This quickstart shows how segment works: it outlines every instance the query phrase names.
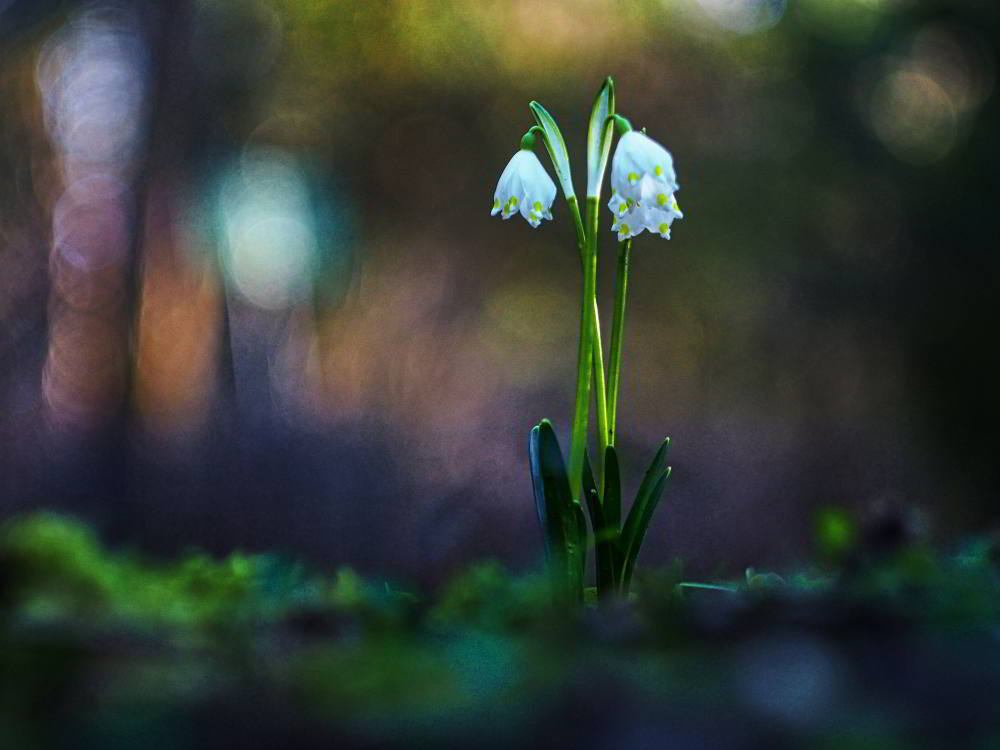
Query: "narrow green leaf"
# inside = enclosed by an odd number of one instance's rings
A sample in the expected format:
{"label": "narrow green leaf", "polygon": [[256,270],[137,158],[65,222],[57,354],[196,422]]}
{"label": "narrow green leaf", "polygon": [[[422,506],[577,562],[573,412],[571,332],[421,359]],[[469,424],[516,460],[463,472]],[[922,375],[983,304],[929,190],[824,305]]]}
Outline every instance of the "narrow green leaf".
{"label": "narrow green leaf", "polygon": [[[671,442],[669,436],[662,443],[650,464],[645,474],[642,482],[636,496],[636,503],[642,497],[650,491],[664,471],[666,467],[666,462]],[[625,529],[630,521],[626,520]],[[632,509],[634,512],[635,503]]]}
{"label": "narrow green leaf", "polygon": [[608,446],[605,453],[603,506],[606,519],[609,526],[617,532],[621,529],[621,491],[620,468],[614,446]]}
{"label": "narrow green leaf", "polygon": [[648,495],[638,499],[630,512],[626,525],[628,527],[633,515],[638,510],[637,522],[633,531],[630,535],[629,541],[622,554],[622,591],[627,592],[629,587],[637,558],[645,535],[656,507],[661,497],[671,473],[671,468],[667,467]]}
{"label": "narrow green leaf", "polygon": [[532,101],[529,105],[538,125],[542,128],[545,144],[550,156],[559,181],[562,187],[566,201],[576,197],[572,182],[569,158],[564,139],[556,122],[544,107],[536,101]]}
{"label": "narrow green leaf", "polygon": [[593,105],[588,128],[587,152],[588,168],[588,182],[587,193],[588,197],[599,197],[612,141],[613,123],[608,121],[608,117],[615,113],[615,94],[613,78],[607,77],[598,92]]}
{"label": "narrow green leaf", "polygon": [[585,516],[580,504],[573,502],[571,506],[573,510],[575,525],[575,543],[569,546],[567,559],[569,578],[569,595],[572,600],[583,602],[586,567],[587,549],[587,525]]}
{"label": "narrow green leaf", "polygon": [[630,538],[630,542],[622,556],[622,590],[627,592],[632,581],[632,573],[635,569],[635,562],[638,557],[646,531],[649,527],[649,522],[653,520],[653,514],[667,484],[667,480],[671,478],[669,465],[641,506],[642,511],[634,533]]}
{"label": "narrow green leaf", "polygon": [[532,431],[529,443],[529,454],[537,511],[544,530],[549,564],[556,578],[557,585],[569,599],[578,600],[582,596],[583,578],[586,556],[586,522],[579,504],[573,499],[563,457],[554,431],[549,420],[543,420]]}
{"label": "narrow green leaf", "polygon": [[597,588],[601,598],[614,595],[616,583],[616,553],[617,529],[612,529],[607,522],[603,505],[597,488],[588,454],[584,453],[583,488],[586,499],[595,541],[596,569]]}
{"label": "narrow green leaf", "polygon": [[677,584],[676,588],[682,590],[686,589],[699,590],[717,591],[729,593],[739,593],[738,587],[732,586],[713,584],[706,584],[694,582],[682,582]]}
{"label": "narrow green leaf", "polygon": [[540,450],[540,428],[537,424],[529,433],[529,462],[536,512],[543,535],[544,547],[547,560],[551,559],[552,552],[551,545],[551,534],[549,530],[547,517],[544,484],[541,471]]}
{"label": "narrow green leaf", "polygon": [[584,455],[583,475],[582,479],[584,492],[589,494],[592,489],[600,500],[600,495],[598,491],[594,474],[592,469],[592,465],[589,458],[589,451],[585,450]]}
{"label": "narrow green leaf", "polygon": [[670,439],[666,438],[658,450],[645,475],[624,524],[619,541],[619,552],[622,566],[621,577],[622,592],[627,592],[637,556],[650,521],[670,474],[670,467],[664,467],[670,445]]}

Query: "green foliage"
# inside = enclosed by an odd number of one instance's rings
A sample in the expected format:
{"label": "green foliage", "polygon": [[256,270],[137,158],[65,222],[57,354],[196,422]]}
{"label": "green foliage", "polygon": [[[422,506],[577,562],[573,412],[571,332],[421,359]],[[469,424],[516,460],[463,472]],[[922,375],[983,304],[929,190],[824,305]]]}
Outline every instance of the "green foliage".
{"label": "green foliage", "polygon": [[270,555],[248,556],[236,553],[221,561],[197,553],[176,563],[159,566],[147,564],[128,554],[109,554],[101,548],[90,529],[68,518],[48,513],[7,522],[0,533],[0,559],[13,583],[10,594],[18,604],[18,615],[29,621],[85,620],[108,624],[122,620],[150,625],[197,629],[229,628],[243,621],[277,620],[292,609],[330,605],[350,610],[341,577],[333,585],[291,563]]}
{"label": "green foliage", "polygon": [[557,597],[566,602],[581,601],[586,561],[587,537],[586,523],[580,504],[573,497],[565,464],[554,430],[549,420],[544,420],[531,430],[529,441],[529,454],[536,508],[546,542],[547,559],[552,573],[554,590]]}
{"label": "green foliage", "polygon": [[816,519],[816,537],[820,552],[825,558],[836,561],[844,559],[854,548],[857,534],[854,522],[845,510],[838,508],[825,508],[818,513]]}
{"label": "green foliage", "polygon": [[[599,491],[589,457],[584,455],[583,492],[592,530],[591,545],[595,550],[596,582],[597,597],[602,599],[628,594],[635,565],[644,537],[671,473],[671,468],[665,465],[670,443],[668,437],[654,456],[623,525],[620,527],[621,507],[620,469],[615,449],[610,445],[606,452],[606,468],[603,493]],[[566,601],[584,601],[585,551],[588,537],[580,506],[572,497],[565,465],[551,423],[544,420],[532,430],[529,441],[529,453],[536,507],[546,542],[547,556],[558,596]]]}
{"label": "green foliage", "polygon": [[620,529],[622,504],[621,495],[621,473],[616,451],[614,446],[608,446],[605,453],[604,470],[604,491],[602,496],[605,519],[610,528]]}
{"label": "green foliage", "polygon": [[[750,569],[735,579],[705,583],[683,582],[679,565],[637,574],[628,597],[598,608],[596,589],[583,589],[584,610],[553,605],[547,576],[513,576],[495,562],[471,566],[431,597],[413,596],[343,568],[326,577],[270,555],[235,555],[221,561],[194,554],[175,562],[155,563],[130,554],[107,552],[84,526],[61,516],[43,515],[11,521],[0,532],[0,569],[4,577],[0,610],[0,734],[0,746],[46,747],[45,727],[30,723],[39,705],[53,706],[53,695],[86,696],[86,712],[63,713],[52,726],[75,737],[74,746],[126,746],[139,733],[160,736],[184,707],[257,700],[249,709],[261,717],[301,709],[316,732],[331,724],[376,744],[427,746],[433,739],[464,747],[487,727],[495,743],[519,746],[540,716],[588,676],[610,678],[626,695],[708,717],[732,714],[752,725],[774,716],[755,713],[746,690],[769,690],[774,675],[791,691],[781,711],[795,711],[803,695],[781,675],[797,674],[799,656],[825,673],[838,722],[795,715],[815,747],[862,746],[870,739],[888,747],[900,733],[896,724],[851,724],[854,690],[874,690],[863,681],[839,681],[841,672],[866,669],[884,648],[891,666],[902,656],[921,660],[921,674],[967,677],[989,689],[1000,672],[994,634],[1000,619],[1000,556],[996,539],[974,539],[950,556],[913,544],[882,556],[859,556],[835,568],[777,573]],[[871,641],[860,666],[849,663],[860,626]],[[920,648],[899,650],[899,635],[919,639]],[[652,476],[663,475],[665,456],[658,454]],[[192,746],[182,736],[171,746]]]}
{"label": "green foliage", "polygon": [[572,181],[569,157],[563,136],[555,120],[539,102],[533,100],[529,105],[538,125],[543,130],[544,136],[543,140],[549,153],[550,157],[565,197],[568,201],[576,196]]}
{"label": "green foliage", "polygon": [[604,509],[604,501],[597,488],[589,458],[585,453],[583,488],[591,521],[595,546],[597,594],[601,597],[607,597],[617,593],[620,565],[618,554],[618,527],[610,523]]}
{"label": "green foliage", "polygon": [[548,579],[537,575],[515,578],[495,562],[474,565],[454,579],[445,587],[436,604],[428,613],[428,623],[435,630],[450,632],[471,628],[497,632],[511,632],[529,628],[555,615],[558,611],[551,608],[552,597]]}
{"label": "green foliage", "polygon": [[619,553],[622,559],[620,585],[622,592],[628,592],[638,553],[656,507],[661,497],[671,473],[671,467],[664,466],[670,445],[670,438],[666,438],[655,455],[646,473],[624,524],[619,542]]}
{"label": "green foliage", "polygon": [[613,78],[608,77],[601,86],[595,98],[588,125],[587,148],[588,177],[587,196],[599,195],[611,147],[613,124],[608,118],[615,113],[615,94]]}

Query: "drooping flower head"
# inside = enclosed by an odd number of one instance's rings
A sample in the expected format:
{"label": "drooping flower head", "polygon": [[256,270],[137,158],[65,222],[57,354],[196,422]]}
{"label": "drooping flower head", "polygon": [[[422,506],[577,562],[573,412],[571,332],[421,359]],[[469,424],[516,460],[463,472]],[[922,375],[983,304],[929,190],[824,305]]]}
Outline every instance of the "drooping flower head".
{"label": "drooping flower head", "polygon": [[500,214],[505,221],[519,212],[531,226],[537,228],[543,219],[552,219],[551,208],[557,192],[556,186],[533,151],[526,149],[521,149],[513,156],[501,175],[495,192],[491,215]]}
{"label": "drooping flower head", "polygon": [[612,230],[617,231],[619,240],[629,239],[647,230],[669,240],[672,221],[683,216],[674,194],[679,189],[671,155],[666,149],[641,132],[629,131],[621,136],[613,158],[611,179],[612,195],[608,205],[615,218]]}

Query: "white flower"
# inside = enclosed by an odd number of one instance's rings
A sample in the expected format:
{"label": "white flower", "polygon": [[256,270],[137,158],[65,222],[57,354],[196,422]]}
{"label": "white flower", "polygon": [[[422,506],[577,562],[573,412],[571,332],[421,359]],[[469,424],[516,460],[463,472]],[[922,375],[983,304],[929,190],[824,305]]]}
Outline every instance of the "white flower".
{"label": "white flower", "polygon": [[670,228],[675,219],[684,217],[675,196],[671,193],[658,201],[655,196],[662,193],[654,193],[654,198],[637,201],[630,198],[623,198],[615,192],[608,206],[614,215],[612,230],[618,232],[619,241],[634,237],[646,229],[666,239],[670,239]]}
{"label": "white flower", "polygon": [[666,149],[641,132],[631,131],[621,136],[613,158],[611,179],[612,196],[608,206],[615,218],[612,229],[618,232],[618,240],[625,240],[647,230],[668,239],[673,220],[684,217],[674,195],[678,188],[672,157]]}
{"label": "white flower", "polygon": [[543,219],[552,219],[551,208],[557,192],[556,186],[533,151],[522,149],[513,156],[501,175],[495,192],[491,215],[501,214],[503,219],[508,219],[519,212],[530,225],[537,228]]}
{"label": "white flower", "polygon": [[613,159],[611,181],[613,189],[627,198],[639,199],[639,188],[644,176],[648,176],[663,187],[668,194],[677,190],[677,184],[671,155],[666,149],[641,132],[629,131],[620,137]]}

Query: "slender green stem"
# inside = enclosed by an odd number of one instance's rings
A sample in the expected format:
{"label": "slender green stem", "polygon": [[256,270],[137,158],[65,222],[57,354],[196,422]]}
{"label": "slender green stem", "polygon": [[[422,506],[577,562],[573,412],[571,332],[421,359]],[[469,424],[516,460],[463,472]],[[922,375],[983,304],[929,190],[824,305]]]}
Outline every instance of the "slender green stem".
{"label": "slender green stem", "polygon": [[632,125],[628,119],[618,114],[610,114],[607,118],[605,122],[609,122],[613,123],[619,135],[622,135],[633,130]]}
{"label": "slender green stem", "polygon": [[544,129],[537,125],[530,127],[521,140],[521,149],[530,150],[534,149],[535,139],[535,133],[540,134],[544,138],[545,136]]}
{"label": "slender green stem", "polygon": [[[573,497],[579,501],[581,496],[583,461],[587,438],[591,376],[594,347],[595,310],[597,255],[596,251],[598,214],[596,198],[587,198],[587,228],[583,258],[583,284],[581,302],[581,317],[576,394],[571,437],[569,473]],[[598,394],[598,398],[604,398],[604,394]]]}
{"label": "slender green stem", "polygon": [[[603,475],[603,461],[607,444],[608,426],[607,397],[604,356],[600,328],[600,315],[595,291],[593,298],[593,314],[591,334],[592,346],[592,368],[600,453],[595,464],[595,475],[600,486]],[[576,197],[568,201],[576,230],[583,269],[586,271],[587,233],[584,228]],[[593,247],[596,256],[596,223],[593,227],[594,242]],[[588,215],[588,222],[597,221],[596,209],[593,218]]]}
{"label": "slender green stem", "polygon": [[[598,487],[603,486],[604,460],[606,449],[609,444],[609,416],[607,406],[607,394],[602,343],[599,320],[599,310],[596,294],[593,299],[593,310],[592,347],[594,387],[598,433],[599,454],[593,464]],[[595,259],[596,257],[596,241],[595,243]]]}
{"label": "slender green stem", "polygon": [[610,348],[610,367],[607,394],[607,444],[615,445],[616,429],[617,403],[620,385],[624,323],[627,299],[627,292],[630,257],[631,239],[620,242],[616,275],[616,284]]}

